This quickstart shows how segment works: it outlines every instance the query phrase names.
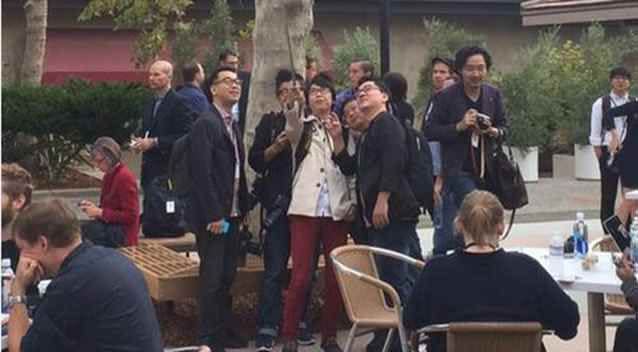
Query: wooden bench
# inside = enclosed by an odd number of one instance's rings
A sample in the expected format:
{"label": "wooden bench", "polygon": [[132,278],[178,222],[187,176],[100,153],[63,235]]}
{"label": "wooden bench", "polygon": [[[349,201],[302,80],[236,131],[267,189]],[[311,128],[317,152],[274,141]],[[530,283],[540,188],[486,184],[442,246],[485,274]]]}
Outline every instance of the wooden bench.
{"label": "wooden bench", "polygon": [[193,252],[197,250],[196,243],[196,239],[194,233],[189,232],[180,237],[168,238],[152,238],[140,237],[139,243],[142,244],[143,243],[158,244],[173,250],[177,252]]}
{"label": "wooden bench", "polygon": [[[121,248],[120,251],[131,260],[142,271],[151,296],[155,301],[173,301],[198,296],[199,278],[199,266],[198,262],[160,244],[149,242],[140,242],[139,246]],[[261,289],[264,268],[262,258],[256,256],[248,255],[245,265],[239,268],[231,292],[232,296],[256,292]],[[319,262],[320,276],[324,265],[322,257]]]}

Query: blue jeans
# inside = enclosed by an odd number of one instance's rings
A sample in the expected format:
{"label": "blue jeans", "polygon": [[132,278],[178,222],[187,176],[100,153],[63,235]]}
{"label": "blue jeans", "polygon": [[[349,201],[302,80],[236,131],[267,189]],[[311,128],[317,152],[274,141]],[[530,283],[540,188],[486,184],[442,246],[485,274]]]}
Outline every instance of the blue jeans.
{"label": "blue jeans", "polygon": [[[416,223],[412,222],[391,222],[390,224],[381,229],[370,228],[369,231],[370,242],[372,246],[383,248],[404,254],[410,256],[414,256],[416,249],[415,239],[418,240],[416,233]],[[381,280],[390,284],[397,292],[400,298],[403,303],[407,302],[416,278],[417,271],[410,268],[410,264],[395,259],[382,256],[377,256],[376,261]]]}
{"label": "blue jeans", "polygon": [[444,186],[441,196],[441,202],[433,207],[432,220],[434,228],[433,241],[433,255],[444,255],[448,250],[456,248],[458,245],[458,241],[455,236],[454,221],[457,211],[457,207],[454,200],[454,195],[448,187]]}
{"label": "blue jeans", "polygon": [[452,194],[452,198],[457,209],[459,209],[466,195],[477,189],[477,185],[474,178],[468,174],[462,174],[454,176],[447,176],[445,179],[445,184],[446,186]]}

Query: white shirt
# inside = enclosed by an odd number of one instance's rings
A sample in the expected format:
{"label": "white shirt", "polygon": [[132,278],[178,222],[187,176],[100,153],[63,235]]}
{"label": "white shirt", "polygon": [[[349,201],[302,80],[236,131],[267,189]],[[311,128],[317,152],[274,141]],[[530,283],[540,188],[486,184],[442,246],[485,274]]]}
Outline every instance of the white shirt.
{"label": "white shirt", "polygon": [[[589,140],[591,145],[595,146],[608,145],[611,139],[611,134],[607,132],[603,131],[602,124],[603,117],[602,114],[602,96],[596,100],[592,106],[590,135]],[[614,119],[614,125],[619,134],[621,142],[624,140],[626,134],[627,120],[627,116],[620,116],[615,118]],[[610,102],[611,108],[622,105],[629,102],[629,95],[619,96],[612,92],[608,95],[611,97]]]}

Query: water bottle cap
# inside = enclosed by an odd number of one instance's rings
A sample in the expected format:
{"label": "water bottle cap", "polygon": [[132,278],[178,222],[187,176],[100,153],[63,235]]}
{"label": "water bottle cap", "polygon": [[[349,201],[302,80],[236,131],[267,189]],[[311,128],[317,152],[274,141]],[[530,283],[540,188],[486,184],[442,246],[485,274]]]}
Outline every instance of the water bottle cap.
{"label": "water bottle cap", "polygon": [[584,213],[582,212],[577,212],[576,215],[577,220],[580,221],[584,220]]}
{"label": "water bottle cap", "polygon": [[551,241],[551,245],[554,246],[562,246],[563,244],[563,239],[561,235],[557,233],[554,233],[552,236]]}

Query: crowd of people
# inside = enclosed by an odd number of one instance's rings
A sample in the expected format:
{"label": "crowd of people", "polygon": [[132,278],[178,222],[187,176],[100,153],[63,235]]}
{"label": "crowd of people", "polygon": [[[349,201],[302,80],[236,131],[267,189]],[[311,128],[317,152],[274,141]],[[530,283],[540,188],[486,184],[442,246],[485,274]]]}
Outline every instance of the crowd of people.
{"label": "crowd of people", "polygon": [[[348,66],[349,87],[338,93],[329,74],[319,72],[317,60],[308,60],[305,77],[282,68],[273,79],[279,110],[264,112],[254,132],[254,142],[246,151],[243,141],[250,74],[239,71],[239,56],[230,50],[221,54],[218,65],[206,79],[202,65],[195,61],[182,67],[183,84],[178,90],[172,88],[173,66],[165,60],[150,65],[148,84],[154,95],[144,108],[142,122],[129,147],[142,154],[141,187],[144,193],[143,210],[147,210],[155,185],[170,176],[178,148],[187,164],[183,172],[191,184],[184,199],[184,219],[195,236],[199,261],[199,351],[223,352],[227,348],[247,347],[247,343],[230,326],[233,305],[230,290],[236,276],[242,226],[252,206],[251,192],[262,207],[264,274],[257,312],[256,351],[270,352],[280,336],[284,352],[296,352],[299,345],[314,344],[306,315],[320,253],[324,254],[325,266],[320,348],[327,352],[341,352],[336,336],[336,320],[343,306],[329,252],[349,241],[384,248],[423,260],[416,226],[420,215],[428,212],[434,225],[434,256],[420,273],[404,263],[387,259],[378,259],[379,276],[394,288],[405,305],[407,327],[416,329],[429,324],[456,321],[537,321],[563,339],[575,337],[579,319],[577,306],[539,264],[525,255],[510,253],[498,246],[504,230],[503,207],[495,195],[484,191],[493,180],[492,155],[507,136],[508,126],[501,90],[486,82],[493,59],[483,47],[463,47],[453,59],[437,57],[431,61],[432,90],[419,131],[413,127],[419,119],[406,99],[408,87],[405,76],[393,71],[378,79],[371,61],[356,59]],[[105,173],[99,204],[84,200],[77,205],[91,219],[81,227],[69,206],[58,200],[31,203],[32,183],[30,174],[16,164],[2,165],[2,212],[3,258],[10,257],[16,273],[10,294],[9,351],[59,351],[94,350],[161,351],[159,326],[140,271],[117,252],[103,247],[136,246],[140,229],[140,206],[136,178],[122,161],[120,145],[110,137],[100,137],[90,149],[92,164]],[[638,188],[637,168],[630,162],[638,156],[638,103],[627,97],[629,71],[618,69],[611,72],[612,95],[595,102],[592,113],[592,140],[603,171],[603,219],[614,213],[613,201],[607,196],[617,187],[619,174],[625,191]],[[416,135],[427,137],[431,162],[432,200],[424,207],[408,171],[412,162],[409,139]],[[44,276],[54,278],[29,325],[25,295]],[[638,289],[632,266],[627,259],[617,270],[630,303],[635,307]],[[626,320],[618,331],[616,352],[628,351],[636,345],[636,320]],[[367,352],[381,351],[387,333],[379,330],[366,348]],[[432,351],[445,351],[445,339],[432,338],[428,343]],[[620,210],[626,223],[635,204],[625,199]],[[245,159],[258,176],[254,185],[247,184]],[[290,281],[285,280],[289,257],[293,263]],[[166,202],[166,213],[174,213],[177,204]],[[609,158],[618,160],[614,169],[607,167]]]}

